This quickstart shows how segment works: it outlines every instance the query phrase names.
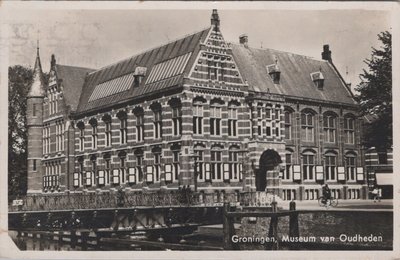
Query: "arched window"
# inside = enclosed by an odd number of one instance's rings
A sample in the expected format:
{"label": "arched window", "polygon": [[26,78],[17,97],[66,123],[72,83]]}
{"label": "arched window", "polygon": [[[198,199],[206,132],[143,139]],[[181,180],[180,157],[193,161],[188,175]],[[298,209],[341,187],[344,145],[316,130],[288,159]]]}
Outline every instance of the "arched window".
{"label": "arched window", "polygon": [[287,140],[291,140],[292,138],[292,116],[293,114],[291,110],[287,109],[285,109],[284,113],[284,117],[285,135],[285,139]]}
{"label": "arched window", "polygon": [[170,107],[171,105],[172,113],[172,131],[173,136],[180,136],[182,133],[182,104],[180,99],[178,98],[172,98],[169,102]]}
{"label": "arched window", "polygon": [[302,154],[303,160],[303,180],[309,181],[315,179],[315,173],[314,175],[315,169],[315,152],[308,150]]}
{"label": "arched window", "polygon": [[77,126],[79,130],[79,143],[80,151],[84,151],[85,139],[85,126],[83,122],[81,120],[77,125]]}
{"label": "arched window", "polygon": [[105,125],[105,143],[106,147],[107,147],[111,146],[112,142],[112,138],[111,131],[112,130],[111,123],[111,116],[107,114],[103,116],[102,120],[104,121]]}
{"label": "arched window", "polygon": [[199,181],[203,181],[205,180],[205,176],[204,157],[204,153],[205,147],[202,145],[199,144],[194,147],[194,151],[197,156],[197,170],[196,168],[198,179]]}
{"label": "arched window", "polygon": [[193,134],[203,134],[203,105],[206,101],[205,99],[198,97],[193,100]]}
{"label": "arched window", "polygon": [[136,117],[136,139],[139,143],[140,142],[144,141],[144,112],[143,108],[139,107],[138,107],[133,110]]}
{"label": "arched window", "polygon": [[328,112],[324,114],[323,119],[324,140],[324,141],[330,143],[335,143],[336,141],[336,134],[337,118],[336,114],[329,112]]}
{"label": "arched window", "polygon": [[221,129],[222,113],[222,109],[223,101],[218,99],[214,99],[216,100],[212,100],[210,106],[210,134],[216,136],[220,136],[222,132]]}
{"label": "arched window", "polygon": [[212,180],[222,180],[222,151],[221,147],[217,146],[213,146],[211,149],[210,154],[211,152],[211,159],[210,163],[211,177]]}
{"label": "arched window", "polygon": [[153,120],[154,137],[155,139],[159,139],[162,138],[162,109],[160,103],[153,103],[150,107],[152,110],[154,115]]}
{"label": "arched window", "polygon": [[286,164],[284,172],[282,178],[284,180],[290,180],[292,179],[293,169],[293,151],[289,150],[286,150],[285,159],[285,164]]}
{"label": "arched window", "polygon": [[302,126],[301,133],[301,139],[306,142],[314,142],[315,138],[314,137],[314,129],[315,125],[314,120],[314,115],[313,111],[309,110],[304,110],[301,114],[301,128]]}
{"label": "arched window", "polygon": [[92,149],[97,149],[97,139],[98,141],[97,134],[97,120],[93,118],[89,121],[90,126],[91,124],[92,130],[91,128],[92,132],[91,134],[92,136]]}
{"label": "arched window", "polygon": [[104,179],[105,179],[104,183],[105,185],[109,185],[110,184],[111,170],[111,157],[109,153],[107,153],[103,156],[104,160],[104,170],[105,174]]}
{"label": "arched window", "polygon": [[354,137],[355,129],[355,121],[354,116],[350,115],[346,115],[344,119],[344,140],[346,144],[354,144],[355,142],[355,135]]}
{"label": "arched window", "polygon": [[325,154],[325,179],[328,181],[332,181],[336,180],[336,171],[337,161],[337,157],[336,153],[330,152],[329,152]]}
{"label": "arched window", "polygon": [[229,172],[229,179],[232,180],[238,180],[240,179],[239,170],[239,147],[235,146],[231,146],[229,149],[228,154]]}
{"label": "arched window", "polygon": [[180,158],[181,146],[175,144],[171,146],[172,154],[172,162],[173,168],[172,181],[174,182],[179,180],[180,170]]}
{"label": "arched window", "polygon": [[119,183],[123,183],[122,184],[126,182],[126,152],[122,151],[118,154],[119,160],[119,179]]}
{"label": "arched window", "polygon": [[238,132],[237,126],[238,118],[238,106],[240,106],[240,103],[236,101],[231,101],[228,106],[228,136],[235,137],[237,136]]}
{"label": "arched window", "polygon": [[356,154],[350,152],[345,155],[346,169],[346,177],[347,181],[355,181],[356,179]]}
{"label": "arched window", "polygon": [[118,111],[117,117],[119,118],[120,122],[120,144],[126,144],[127,142],[127,113],[124,111],[120,111],[119,113]]}
{"label": "arched window", "polygon": [[153,178],[155,182],[158,182],[160,180],[161,170],[161,152],[162,152],[161,148],[157,146],[152,149],[152,151],[154,158],[154,164],[153,162],[154,170],[154,178]]}
{"label": "arched window", "polygon": [[137,177],[137,182],[140,183],[143,181],[143,170],[144,162],[143,164],[144,155],[143,150],[139,148],[137,149],[136,149],[134,153],[136,157],[136,161]]}

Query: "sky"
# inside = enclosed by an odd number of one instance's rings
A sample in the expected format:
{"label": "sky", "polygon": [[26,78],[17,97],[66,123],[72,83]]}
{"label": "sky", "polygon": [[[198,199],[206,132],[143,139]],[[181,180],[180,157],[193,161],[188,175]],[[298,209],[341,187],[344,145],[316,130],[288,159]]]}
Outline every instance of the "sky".
{"label": "sky", "polygon": [[[87,67],[97,69],[173,40],[206,28],[210,25],[211,8],[207,10],[67,10],[20,10],[8,18],[9,30],[9,65],[33,66],[36,53],[37,39],[39,39],[41,60],[44,71],[49,71],[51,53],[55,55],[58,64]],[[328,43],[332,52],[332,60],[346,81],[352,83],[352,88],[360,82],[359,75],[366,66],[364,60],[371,56],[371,47],[380,47],[377,36],[380,32],[391,29],[389,12],[356,9],[345,10],[242,10],[219,9],[221,24],[221,30],[226,41],[237,43],[239,35],[246,33],[249,38],[249,46],[259,48],[268,48],[300,54],[320,59],[323,45]]]}

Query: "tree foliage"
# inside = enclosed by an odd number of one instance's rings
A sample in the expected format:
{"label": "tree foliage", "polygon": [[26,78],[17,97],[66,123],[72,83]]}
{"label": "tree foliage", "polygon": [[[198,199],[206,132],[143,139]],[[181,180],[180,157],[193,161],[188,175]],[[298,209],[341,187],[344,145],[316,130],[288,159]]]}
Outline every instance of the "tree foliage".
{"label": "tree foliage", "polygon": [[359,91],[357,98],[361,106],[361,113],[368,119],[366,125],[364,132],[364,144],[370,147],[374,146],[379,150],[385,150],[392,146],[393,139],[392,136],[392,38],[390,32],[386,31],[377,35],[382,45],[380,49],[372,48],[371,58],[364,61],[367,65],[369,69],[364,69],[362,74],[360,74],[361,83],[357,86],[356,90]]}
{"label": "tree foliage", "polygon": [[33,71],[34,70],[16,65],[18,66],[9,67],[9,81],[8,86],[9,90],[8,101],[8,170],[8,190],[10,197],[25,194],[27,186],[27,139],[26,116],[26,98],[32,81]]}

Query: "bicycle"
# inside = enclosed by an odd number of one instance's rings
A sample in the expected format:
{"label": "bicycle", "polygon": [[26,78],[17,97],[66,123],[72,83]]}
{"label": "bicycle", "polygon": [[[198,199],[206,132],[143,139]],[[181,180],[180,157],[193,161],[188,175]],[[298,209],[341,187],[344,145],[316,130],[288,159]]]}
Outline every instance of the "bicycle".
{"label": "bicycle", "polygon": [[322,206],[329,207],[329,206],[336,207],[338,204],[338,199],[336,198],[331,198],[325,199],[322,195],[318,200],[319,206],[324,207]]}

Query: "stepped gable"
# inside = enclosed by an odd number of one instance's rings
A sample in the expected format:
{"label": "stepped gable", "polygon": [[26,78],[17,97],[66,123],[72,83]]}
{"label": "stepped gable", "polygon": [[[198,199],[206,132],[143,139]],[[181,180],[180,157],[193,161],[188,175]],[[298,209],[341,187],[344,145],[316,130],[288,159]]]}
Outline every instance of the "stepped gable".
{"label": "stepped gable", "polygon": [[[164,89],[182,84],[183,78],[187,76],[196,56],[199,51],[200,45],[208,35],[211,27],[166,44],[105,67],[91,73],[87,76],[79,103],[77,113],[84,113],[114,105],[118,103],[124,102],[133,98],[143,96]],[[135,86],[135,75],[142,75],[139,85]]]}
{"label": "stepped gable", "polygon": [[56,64],[55,67],[58,79],[62,80],[63,89],[63,93],[66,105],[70,107],[71,111],[75,111],[77,109],[80,96],[82,91],[82,87],[84,84],[85,78],[87,74],[94,71],[93,69],[78,67]]}
{"label": "stepped gable", "polygon": [[[231,44],[233,51],[234,58],[239,67],[243,80],[247,81],[250,90],[257,92],[261,92],[285,95],[295,98],[304,98],[332,102],[336,102],[354,105],[356,104],[350,91],[333,65],[327,61],[323,60],[319,60],[305,56],[269,49],[258,49],[249,47],[245,45]],[[278,64],[280,71],[280,83],[275,85],[266,68],[272,64]],[[321,90],[315,85],[310,75],[318,71],[322,72],[324,79],[324,85]]]}

